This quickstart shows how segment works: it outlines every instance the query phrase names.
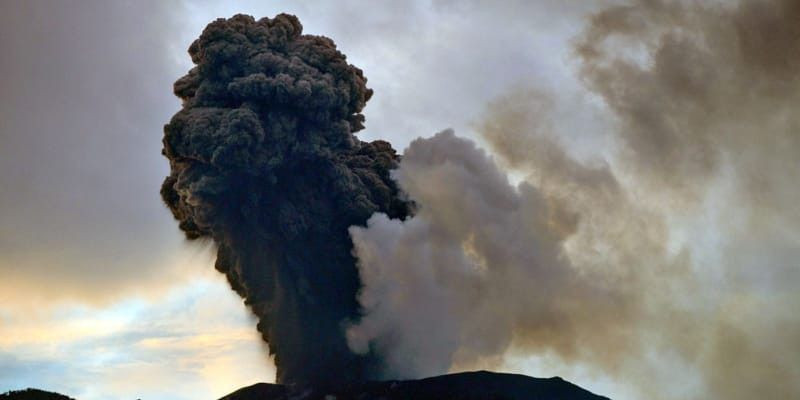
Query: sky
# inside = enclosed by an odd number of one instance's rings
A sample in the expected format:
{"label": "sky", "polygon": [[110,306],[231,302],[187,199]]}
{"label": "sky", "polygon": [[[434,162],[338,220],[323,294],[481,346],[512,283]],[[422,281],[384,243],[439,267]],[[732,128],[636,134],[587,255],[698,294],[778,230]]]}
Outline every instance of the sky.
{"label": "sky", "polygon": [[[272,380],[275,372],[246,307],[213,267],[214,253],[210,243],[186,243],[158,193],[169,166],[160,153],[163,126],[180,107],[171,85],[193,65],[185,51],[209,21],[243,12],[260,18],[283,12],[298,15],[306,33],[329,36],[367,78],[375,93],[365,109],[366,129],[357,135],[363,140],[385,139],[398,149],[448,128],[484,148],[513,185],[528,183],[586,223],[570,228],[562,240],[573,268],[620,268],[624,290],[612,292],[629,311],[609,320],[591,318],[571,326],[592,334],[601,322],[635,330],[650,352],[619,351],[620,358],[599,356],[595,350],[631,336],[593,338],[576,335],[587,351],[572,351],[529,328],[516,328],[512,343],[495,357],[478,357],[454,363],[452,369],[491,368],[540,376],[558,375],[614,399],[739,397],[723,388],[729,386],[745,394],[765,389],[756,382],[776,379],[774,395],[793,396],[800,380],[800,325],[792,309],[800,305],[794,289],[800,281],[800,212],[796,204],[800,121],[791,111],[798,105],[798,35],[789,22],[798,9],[785,1],[709,1],[705,6],[653,1],[413,1],[409,2],[11,1],[0,2],[0,200],[0,391],[34,387],[61,392],[80,399],[164,399],[217,398],[247,384]],[[494,313],[508,312],[524,326],[540,324],[529,311],[498,311],[508,302],[538,306],[502,296],[487,299]],[[464,318],[487,316],[475,310],[461,311]],[[492,281],[486,288],[505,288],[509,281]],[[414,304],[400,304],[395,311],[419,308]],[[663,382],[676,379],[685,384],[678,388]]]}

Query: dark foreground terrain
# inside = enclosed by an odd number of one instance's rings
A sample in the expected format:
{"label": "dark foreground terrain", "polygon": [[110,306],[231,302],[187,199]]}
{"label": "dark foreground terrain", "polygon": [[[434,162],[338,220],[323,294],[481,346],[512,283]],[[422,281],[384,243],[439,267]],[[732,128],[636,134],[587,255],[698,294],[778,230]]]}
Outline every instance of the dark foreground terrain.
{"label": "dark foreground terrain", "polygon": [[75,400],[69,397],[55,393],[36,389],[24,389],[26,390],[11,391],[6,393],[0,394],[0,400]]}
{"label": "dark foreground terrain", "polygon": [[224,397],[220,400],[381,400],[397,400],[404,399],[423,400],[427,399],[450,400],[609,400],[605,397],[599,396],[557,377],[551,378],[535,378],[522,375],[481,371],[452,374],[418,380],[399,381],[371,382],[331,391],[315,391],[308,389],[294,388],[273,384],[261,383],[240,389]]}
{"label": "dark foreground terrain", "polygon": [[[336,390],[322,391],[274,384],[260,383],[240,389],[219,400],[429,400],[592,400],[608,400],[608,398],[594,394],[560,378],[535,378],[522,375],[479,371],[452,374],[418,380],[371,382],[350,386]],[[75,400],[69,397],[54,393],[33,389],[28,389],[0,394],[0,400]]]}

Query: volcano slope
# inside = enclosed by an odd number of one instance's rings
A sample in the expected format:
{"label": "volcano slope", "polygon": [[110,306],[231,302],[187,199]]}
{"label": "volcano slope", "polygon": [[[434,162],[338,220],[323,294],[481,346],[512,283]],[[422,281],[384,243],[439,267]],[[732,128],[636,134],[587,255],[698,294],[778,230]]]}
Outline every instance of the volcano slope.
{"label": "volcano slope", "polygon": [[287,400],[291,399],[316,400],[370,400],[374,399],[389,400],[411,399],[420,400],[434,399],[467,400],[608,400],[608,398],[594,394],[558,377],[548,378],[536,378],[523,375],[477,371],[451,374],[417,380],[395,381],[378,381],[347,385],[332,391],[320,391],[309,387],[262,383],[240,389],[219,400]]}

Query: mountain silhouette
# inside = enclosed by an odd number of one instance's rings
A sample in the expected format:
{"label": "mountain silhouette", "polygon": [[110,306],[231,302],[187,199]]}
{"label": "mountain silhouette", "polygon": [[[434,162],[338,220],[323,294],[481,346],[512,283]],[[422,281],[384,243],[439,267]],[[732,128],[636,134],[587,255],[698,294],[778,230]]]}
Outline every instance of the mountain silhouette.
{"label": "mountain silhouette", "polygon": [[28,389],[14,391],[10,391],[6,393],[0,394],[0,400],[76,400],[67,396],[52,392],[45,391],[37,389],[28,388]]}
{"label": "mountain silhouette", "polygon": [[240,389],[219,400],[394,400],[406,399],[421,400],[593,400],[608,400],[608,398],[594,394],[558,377],[548,378],[536,378],[523,375],[478,371],[451,374],[417,380],[368,382],[359,384],[350,384],[336,389],[324,390],[275,384],[260,383]]}

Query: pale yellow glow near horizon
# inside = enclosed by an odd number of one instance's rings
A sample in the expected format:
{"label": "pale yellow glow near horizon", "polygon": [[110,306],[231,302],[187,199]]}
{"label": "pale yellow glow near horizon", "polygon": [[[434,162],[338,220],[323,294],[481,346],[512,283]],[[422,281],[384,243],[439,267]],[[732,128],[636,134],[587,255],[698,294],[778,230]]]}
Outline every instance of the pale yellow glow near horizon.
{"label": "pale yellow glow near horizon", "polygon": [[0,377],[0,392],[28,387],[34,387],[57,391],[84,400],[138,398],[218,398],[239,388],[259,382],[273,382],[275,374],[274,366],[255,327],[256,322],[240,299],[229,287],[223,276],[209,266],[203,265],[210,271],[191,279],[179,280],[172,285],[141,295],[135,291],[116,300],[99,305],[76,301],[29,304],[18,307],[12,302],[0,303],[0,357],[11,357],[14,364],[24,367],[17,376]]}

